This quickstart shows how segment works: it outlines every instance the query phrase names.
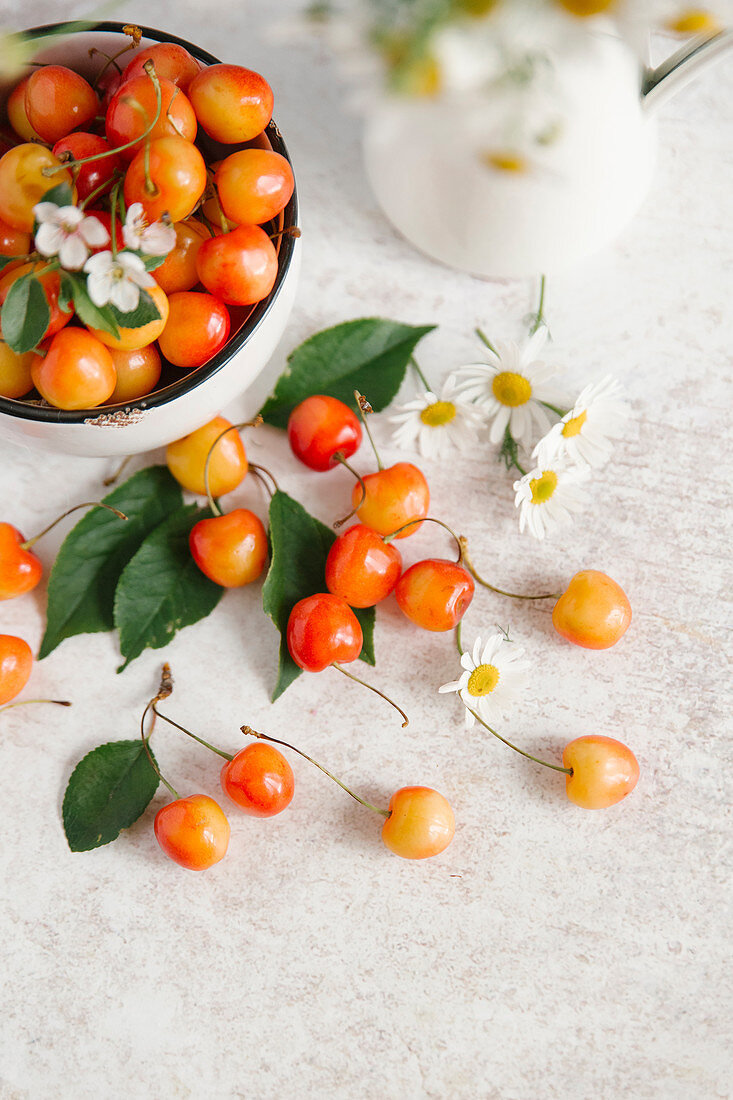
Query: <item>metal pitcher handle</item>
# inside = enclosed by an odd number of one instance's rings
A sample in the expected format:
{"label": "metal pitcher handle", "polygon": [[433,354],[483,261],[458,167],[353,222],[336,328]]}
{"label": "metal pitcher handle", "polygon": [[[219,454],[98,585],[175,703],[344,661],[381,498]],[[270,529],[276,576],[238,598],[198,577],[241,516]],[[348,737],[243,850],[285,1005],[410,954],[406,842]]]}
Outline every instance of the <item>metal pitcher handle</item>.
{"label": "metal pitcher handle", "polygon": [[687,44],[655,68],[647,68],[644,73],[642,87],[642,96],[645,109],[650,110],[659,107],[697,76],[703,69],[715,63],[733,49],[733,30],[729,29],[710,37],[699,39]]}

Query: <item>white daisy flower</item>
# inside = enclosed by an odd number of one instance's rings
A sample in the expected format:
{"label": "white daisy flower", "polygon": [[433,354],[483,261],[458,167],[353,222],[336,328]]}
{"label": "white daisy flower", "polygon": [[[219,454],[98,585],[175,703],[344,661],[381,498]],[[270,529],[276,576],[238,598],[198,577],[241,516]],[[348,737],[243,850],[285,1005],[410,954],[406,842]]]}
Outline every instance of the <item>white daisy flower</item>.
{"label": "white daisy flower", "polygon": [[125,223],[122,230],[124,243],[127,248],[142,251],[145,255],[158,256],[167,255],[176,245],[176,233],[173,225],[164,221],[157,221],[151,224],[148,223],[142,204],[138,202],[132,204],[127,211]]}
{"label": "white daisy flower", "polygon": [[485,423],[485,418],[478,407],[456,399],[456,388],[455,381],[451,375],[445,382],[438,396],[430,391],[424,392],[417,398],[397,407],[396,413],[387,419],[397,426],[393,436],[394,443],[407,450],[415,446],[423,456],[430,458],[444,458],[454,446],[462,453],[472,449],[478,441],[478,429]]}
{"label": "white daisy flower", "polygon": [[493,421],[490,430],[490,441],[497,444],[502,440],[507,426],[514,440],[530,447],[535,426],[543,436],[550,429],[550,420],[541,402],[553,396],[546,383],[557,371],[536,358],[548,338],[548,328],[542,324],[522,348],[514,341],[496,342],[496,351],[487,350],[489,364],[478,363],[465,365],[453,373],[459,383],[456,392],[462,397],[479,405]]}
{"label": "white daisy flower", "polygon": [[98,219],[92,216],[85,216],[82,210],[75,206],[60,206],[51,202],[41,202],[33,208],[34,216],[39,225],[35,237],[36,248],[44,257],[58,256],[61,267],[72,271],[81,269],[88,257],[92,248],[102,246],[108,242],[109,235],[106,229]]}
{"label": "white daisy flower", "polygon": [[569,467],[557,462],[551,465],[539,466],[514,483],[515,497],[515,506],[520,509],[520,532],[527,528],[534,537],[541,540],[555,526],[560,526],[566,523],[589,502],[589,497],[580,484],[588,478],[588,467]]}
{"label": "white daisy flower", "polygon": [[[456,692],[467,708],[474,710],[490,725],[501,719],[507,706],[521,691],[529,664],[522,660],[524,649],[506,639],[505,635],[496,634],[489,637],[484,646],[480,636],[476,638],[472,651],[465,651],[461,657],[462,674],[458,680],[443,685],[437,690],[441,693]],[[476,719],[466,709],[466,726],[473,727]]]}
{"label": "white daisy flower", "polygon": [[598,383],[589,385],[582,391],[571,410],[539,441],[532,453],[539,467],[565,460],[590,467],[600,467],[610,458],[613,448],[612,439],[621,437],[627,414],[626,408],[622,400],[622,389],[618,382],[608,376]]}
{"label": "white daisy flower", "polygon": [[129,313],[136,309],[139,302],[140,288],[154,285],[154,279],[145,269],[144,261],[132,252],[119,252],[115,258],[109,250],[93,255],[84,266],[84,271],[88,274],[87,289],[94,304],[101,307],[109,303],[114,305],[123,313]]}

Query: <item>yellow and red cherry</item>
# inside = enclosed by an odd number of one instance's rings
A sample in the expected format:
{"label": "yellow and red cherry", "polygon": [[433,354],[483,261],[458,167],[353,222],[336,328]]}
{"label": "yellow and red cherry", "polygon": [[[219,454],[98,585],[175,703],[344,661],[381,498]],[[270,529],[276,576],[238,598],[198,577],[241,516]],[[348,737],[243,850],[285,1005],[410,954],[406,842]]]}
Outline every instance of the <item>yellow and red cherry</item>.
{"label": "yellow and red cherry", "polygon": [[[0,255],[24,257],[30,252],[31,233],[17,229],[0,219]],[[4,273],[8,271],[7,264]]]}
{"label": "yellow and red cherry", "polygon": [[54,143],[71,132],[84,126],[95,118],[99,109],[99,100],[93,88],[82,76],[65,66],[53,65],[39,66],[29,77],[25,90],[25,109],[29,123],[44,142]]}
{"label": "yellow and red cherry", "polygon": [[186,436],[170,444],[166,451],[166,460],[169,470],[184,488],[191,492],[206,496],[205,470],[208,454],[212,451],[208,469],[209,485],[212,496],[219,497],[234,490],[244,479],[249,469],[244,445],[238,433],[226,418],[219,416]]}
{"label": "yellow and red cherry", "polygon": [[277,253],[271,240],[260,226],[242,225],[229,232],[210,238],[201,245],[196,258],[196,266],[200,281],[209,292],[228,304],[239,305],[252,305],[267,297],[274,286],[278,269]]}
{"label": "yellow and red cherry", "polygon": [[198,148],[182,136],[168,136],[156,139],[137,153],[127,169],[124,184],[124,198],[128,207],[140,201],[149,224],[167,214],[172,222],[177,222],[189,216],[203,194],[206,184],[206,167],[204,159]]}
{"label": "yellow and red cherry", "polygon": [[232,153],[219,164],[214,178],[223,213],[237,224],[253,224],[260,225],[271,220],[284,209],[293,194],[294,186],[294,177],[289,163],[285,157],[273,151],[251,148]]}
{"label": "yellow and red cherry", "polygon": [[224,764],[221,770],[221,783],[224,793],[249,815],[257,817],[272,817],[284,811],[292,800],[294,791],[294,778],[292,768],[282,753],[269,744],[257,742],[246,747]]}
{"label": "yellow and red cherry", "polygon": [[473,578],[461,564],[444,559],[425,559],[414,564],[403,573],[395,586],[395,597],[400,608],[407,618],[420,627],[432,631],[447,631],[453,629],[465,614],[473,598],[475,587]]}
{"label": "yellow and red cherry", "polygon": [[196,265],[196,258],[199,248],[210,235],[203,223],[193,220],[179,222],[175,225],[176,243],[173,249],[166,257],[163,263],[152,272],[154,278],[163,291],[169,296],[174,293],[191,290],[199,281]]}
{"label": "yellow and red cherry", "polygon": [[30,77],[26,77],[15,86],[8,97],[6,104],[6,110],[10,124],[21,139],[25,142],[40,141],[42,140],[30,124],[25,107],[25,90]]}
{"label": "yellow and red cherry", "polygon": [[[12,227],[29,233],[33,231],[35,220],[33,209],[50,189],[61,183],[73,186],[72,174],[50,150],[36,143],[25,143],[8,150],[0,159],[0,218]],[[52,174],[44,175],[44,169],[53,170]]]}
{"label": "yellow and red cherry", "polygon": [[336,398],[326,395],[311,395],[296,406],[290,414],[287,427],[288,440],[295,456],[309,468],[319,471],[325,471],[338,465],[340,460],[337,456],[347,459],[357,451],[362,441],[362,429],[358,418],[348,406]]}
{"label": "yellow and red cherry", "polygon": [[231,325],[229,311],[222,301],[210,294],[192,291],[182,291],[169,295],[168,300],[169,312],[165,326],[158,338],[160,349],[164,357],[176,367],[190,369],[203,365],[225,346],[228,339]]}
{"label": "yellow and red cherry", "polygon": [[93,193],[100,195],[111,187],[115,174],[121,167],[120,157],[108,155],[112,147],[100,135],[78,131],[69,134],[58,141],[53,147],[53,153],[61,160],[83,160],[90,157],[100,158],[76,166],[76,186],[79,200],[85,200]]}
{"label": "yellow and red cherry", "polygon": [[38,557],[23,545],[25,541],[24,536],[13,525],[3,522],[0,526],[0,600],[10,599],[30,591],[39,583],[42,575],[42,566]]}
{"label": "yellow and red cherry", "polygon": [[270,121],[273,105],[273,93],[267,81],[258,73],[240,66],[229,64],[215,64],[202,69],[189,84],[188,94],[199,122],[209,136],[222,143],[231,144],[250,141],[262,132]]}
{"label": "yellow and red cherry", "polygon": [[143,137],[158,112],[156,89],[151,79],[145,74],[123,82],[109,103],[105,117],[105,131],[107,140],[112,148],[126,147],[118,154],[126,161],[131,161],[143,147],[145,140],[179,136],[193,143],[197,132],[197,123],[193,108],[186,96],[176,84],[164,78],[159,80],[161,100],[160,114],[149,133]]}
{"label": "yellow and red cherry", "polygon": [[33,383],[31,371],[32,364],[36,356],[34,351],[23,353],[16,353],[4,342],[0,339],[0,396],[12,399],[17,399],[23,397],[33,389]]}
{"label": "yellow and red cherry", "polygon": [[563,765],[572,771],[566,778],[566,792],[569,799],[581,807],[591,809],[605,808],[615,804],[627,796],[636,786],[639,776],[639,765],[632,751],[622,743],[609,737],[598,735],[589,735],[575,739],[566,746],[563,752]]}
{"label": "yellow and red cherry", "polygon": [[109,349],[122,350],[133,350],[142,348],[150,344],[160,336],[164,329],[168,319],[169,305],[167,296],[157,283],[145,288],[145,292],[150,296],[159,313],[159,317],[141,326],[134,328],[118,325],[118,335],[116,336],[102,329],[96,329],[89,327],[89,332]]}
{"label": "yellow and red cherry", "polygon": [[563,637],[574,644],[588,649],[606,649],[616,644],[624,634],[631,623],[632,613],[629,601],[623,590],[612,578],[601,572],[593,570],[584,570],[575,575],[553,609],[552,620],[555,630]]}
{"label": "yellow and red cherry", "polygon": [[253,582],[261,575],[267,559],[268,549],[267,533],[260,519],[248,509],[238,508],[226,514],[202,520],[195,524],[189,535],[189,546],[193,557],[201,571],[215,583],[223,587],[241,587]]}
{"label": "yellow and red cherry", "polygon": [[39,272],[37,279],[43,290],[49,310],[50,319],[44,338],[53,336],[66,326],[73,316],[73,310],[63,310],[59,305],[60,289],[60,276],[58,271],[43,272],[47,263],[43,262],[27,263],[6,272],[0,279],[0,306],[4,303],[12,286],[17,279],[31,272]]}
{"label": "yellow and red cherry", "polygon": [[455,831],[455,820],[452,808],[444,796],[435,790],[424,786],[410,786],[398,790],[392,797],[389,804],[389,814],[382,828],[382,840],[391,851],[405,859],[422,859],[434,856],[445,850],[452,841]]}
{"label": "yellow and red cherry", "polygon": [[359,657],[363,643],[363,634],[358,620],[345,600],[330,593],[318,593],[297,602],[290,613],[286,635],[288,649],[292,658],[301,669],[311,672],[318,672],[335,663],[350,663]]}
{"label": "yellow and red cherry", "polygon": [[169,42],[162,42],[143,49],[130,61],[122,73],[121,82],[126,82],[135,77],[145,76],[149,80],[144,67],[147,60],[153,60],[155,72],[159,79],[173,82],[185,93],[193,78],[202,70],[199,62],[182,46]]}
{"label": "yellow and red cherry", "polygon": [[93,408],[107,401],[113,393],[116,382],[116,374],[110,350],[93,335],[84,329],[74,327],[63,329],[53,337],[45,355],[36,356],[30,368],[34,384],[44,399],[55,408],[70,410]]}
{"label": "yellow and red cherry", "polygon": [[110,404],[121,403],[136,400],[152,392],[159,380],[161,372],[161,358],[155,344],[150,344],[142,348],[124,349],[109,349],[116,372],[115,388],[109,399]]}
{"label": "yellow and red cherry", "polygon": [[[391,466],[363,476],[365,494],[362,502],[362,487],[357,482],[352,492],[352,504],[360,521],[380,534],[387,535],[414,521],[424,519],[428,514],[430,499],[429,487],[422,472],[411,463],[401,462]],[[416,522],[396,535],[395,538],[406,538],[418,531],[421,524]]]}
{"label": "yellow and red cherry", "polygon": [[362,524],[357,524],[342,533],[334,542],[329,552],[325,566],[326,585],[329,592],[344,599],[351,607],[364,608],[373,606],[384,599],[393,591],[402,571],[402,559],[399,550],[391,543],[385,543],[379,534]]}
{"label": "yellow and red cherry", "polygon": [[25,640],[17,636],[5,634],[0,634],[0,705],[4,705],[16,697],[25,686],[31,674],[33,663],[33,656],[30,647]]}
{"label": "yellow and red cherry", "polygon": [[205,794],[196,794],[173,801],[162,807],[155,816],[154,830],[157,841],[167,857],[185,868],[197,871],[207,869],[222,860],[226,853],[230,837],[230,826],[227,818],[217,802]]}

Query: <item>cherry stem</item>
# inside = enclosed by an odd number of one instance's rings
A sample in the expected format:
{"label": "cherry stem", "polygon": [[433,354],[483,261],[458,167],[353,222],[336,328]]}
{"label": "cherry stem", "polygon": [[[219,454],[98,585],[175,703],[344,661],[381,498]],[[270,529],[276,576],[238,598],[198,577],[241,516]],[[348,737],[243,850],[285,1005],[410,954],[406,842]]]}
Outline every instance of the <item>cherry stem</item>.
{"label": "cherry stem", "polygon": [[503,743],[521,755],[549,769],[572,776],[573,772],[573,768],[567,768],[544,761],[528,753],[512,743],[502,736],[490,726],[471,708],[464,703],[469,713],[494,736]]}
{"label": "cherry stem", "polygon": [[123,33],[130,36],[131,40],[115,54],[111,56],[106,54],[94,46],[88,51],[90,59],[96,54],[106,58],[106,62],[96,76],[92,86],[96,89],[98,85],[99,81],[111,64],[114,64],[120,74],[122,70],[117,63],[117,59],[125,53],[135,48],[139,45],[142,35],[141,28],[131,25],[125,25],[123,28]]}
{"label": "cherry stem", "polygon": [[294,239],[297,239],[301,237],[301,230],[295,226],[291,226],[289,227],[285,227],[269,235],[270,240],[274,242],[277,239],[283,236],[288,236]]}
{"label": "cherry stem", "polygon": [[[148,743],[155,726],[156,716],[155,704],[171,695],[173,690],[173,681],[170,666],[167,662],[162,666],[161,677],[158,692],[148,703],[141,718],[140,728],[143,744],[150,763],[159,779],[176,799],[181,798],[178,793],[164,777],[152,755]],[[151,707],[153,711],[153,717],[149,732],[145,735],[145,719]]]}
{"label": "cherry stem", "polygon": [[361,419],[373,450],[380,471],[384,469],[383,465],[376,447],[367,422],[367,415],[374,412],[373,407],[365,397],[355,389],[354,395],[359,411]]}
{"label": "cherry stem", "polygon": [[366,497],[366,486],[362,477],[348,462],[342,452],[338,452],[333,455],[333,459],[345,467],[357,480],[361,489],[361,497],[357,505],[346,515],[333,523],[333,527],[337,529],[342,526],[350,519],[354,517],[363,504]]}
{"label": "cherry stem", "polygon": [[114,473],[103,480],[103,486],[108,487],[115,484],[133,457],[132,455],[128,455],[121,462]]}
{"label": "cherry stem", "polygon": [[380,690],[348,671],[338,663],[333,662],[331,666],[350,679],[366,688],[379,696],[391,705],[403,717],[402,729],[409,725],[409,719],[405,713],[396,703]]}
{"label": "cherry stem", "polygon": [[547,325],[543,310],[544,304],[546,284],[546,278],[544,274],[541,276],[540,289],[540,296],[538,306],[533,323],[530,329],[530,335],[534,335],[543,324]]}
{"label": "cherry stem", "polygon": [[475,330],[475,333],[484,344],[492,353],[498,357],[499,353],[489,339],[485,334],[482,329],[477,327]]}
{"label": "cherry stem", "polygon": [[414,356],[410,356],[410,362],[417,375],[425,389],[426,393],[432,393],[433,391],[420,367],[417,362]]}
{"label": "cherry stem", "polygon": [[322,765],[302,750],[284,741],[256,731],[249,726],[245,725],[240,728],[243,734],[278,744],[295,752],[320,770],[355,800],[362,805],[378,814],[387,818],[391,816],[391,811],[385,810],[375,806],[356,794]]}
{"label": "cherry stem", "polygon": [[446,530],[456,542],[458,549],[458,553],[457,564],[462,564],[463,556],[463,544],[464,540],[460,537],[444,522],[436,518],[427,516],[429,517],[417,518],[409,521],[390,534],[383,536],[383,543],[388,544],[392,541],[403,531],[413,526],[428,522],[436,524]]}
{"label": "cherry stem", "polygon": [[68,701],[45,699],[31,699],[10,703],[1,707],[0,708],[0,713],[6,710],[16,707],[39,703],[45,703],[67,707],[72,706],[72,702]]}
{"label": "cherry stem", "polygon": [[[258,478],[268,493],[272,500],[274,493],[280,491],[279,486],[274,476],[269,469],[259,464],[253,462],[249,462],[248,466],[253,475]],[[272,487],[267,482],[266,477],[270,479],[274,488],[274,492]]]}
{"label": "cherry stem", "polygon": [[168,717],[158,710],[156,706],[156,701],[153,701],[152,708],[154,714],[213,752],[226,760],[231,761],[233,756],[219,749]]}
{"label": "cherry stem", "polygon": [[569,410],[564,410],[548,402],[543,401],[538,402],[557,415],[561,419],[566,415]]}
{"label": "cherry stem", "polygon": [[219,434],[211,446],[207,454],[204,467],[204,479],[206,494],[210,508],[214,516],[221,516],[223,513],[214,499],[211,492],[209,477],[209,470],[214,450],[222,438],[232,431],[239,431],[249,427],[254,428],[260,426],[263,422],[262,417],[258,414],[254,419],[249,421],[230,426]]}
{"label": "cherry stem", "polygon": [[[78,204],[78,208],[83,211],[92,202],[110,186],[110,180],[108,179],[101,183],[98,187],[91,192]],[[114,181],[117,185],[123,179],[123,175],[118,172],[114,172]]]}
{"label": "cherry stem", "polygon": [[121,184],[121,180],[117,180],[114,185],[111,192],[110,206],[111,214],[110,226],[111,236],[111,250],[113,258],[117,258],[117,235],[116,231],[117,217],[117,201]]}
{"label": "cherry stem", "polygon": [[128,517],[127,515],[115,508],[102,502],[86,502],[77,505],[68,510],[56,519],[38,534],[20,544],[22,550],[29,550],[34,544],[64,519],[71,514],[79,509],[99,507],[111,512],[119,518],[126,521]]}
{"label": "cherry stem", "polygon": [[[153,82],[156,96],[156,111],[152,120],[140,136],[120,146],[84,158],[74,159],[63,164],[63,168],[73,168],[113,156],[145,140],[150,134],[159,119],[162,109],[162,94],[159,81],[155,72],[154,63],[151,59],[145,62],[144,68],[147,74]],[[41,174],[45,176],[51,176],[62,170],[49,165],[41,170]]]}
{"label": "cherry stem", "polygon": [[463,657],[462,636],[462,621],[459,620],[455,628],[455,641],[459,656]]}
{"label": "cherry stem", "polygon": [[468,553],[468,546],[466,538],[461,536],[459,541],[461,546],[463,562],[466,568],[477,582],[488,589],[496,593],[515,599],[528,600],[559,599],[561,594],[553,593],[549,593],[533,595],[513,593],[499,588],[489,583],[478,574]]}

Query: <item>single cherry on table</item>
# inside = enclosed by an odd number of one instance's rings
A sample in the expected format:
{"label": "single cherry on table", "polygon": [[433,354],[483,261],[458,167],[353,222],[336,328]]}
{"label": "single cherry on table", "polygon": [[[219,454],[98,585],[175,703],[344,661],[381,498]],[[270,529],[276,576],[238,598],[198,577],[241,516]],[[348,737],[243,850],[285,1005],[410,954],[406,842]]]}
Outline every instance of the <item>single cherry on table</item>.
{"label": "single cherry on table", "polygon": [[318,593],[297,602],[290,613],[286,634],[288,650],[295,663],[305,671],[318,672],[335,663],[350,663],[359,657],[363,643],[363,634],[358,620],[344,599],[330,593]]}
{"label": "single cherry on table", "polygon": [[295,406],[288,419],[287,432],[290,446],[295,456],[309,468],[321,472],[334,468],[339,462],[349,458],[358,450],[362,440],[362,430],[360,422],[352,410],[344,403],[336,398],[326,395],[312,395]]}
{"label": "single cherry on table", "polygon": [[338,536],[328,554],[325,568],[326,584],[329,592],[342,598],[352,607],[362,608],[371,607],[385,599],[394,589],[399,580],[402,569],[402,556],[392,542],[386,543],[380,535],[364,524],[356,524]]}
{"label": "single cherry on table", "polygon": [[210,490],[214,497],[219,497],[234,490],[244,479],[249,469],[244,445],[241,438],[229,420],[219,416],[182,438],[170,444],[166,451],[166,460],[169,470],[184,488],[200,495],[206,495],[205,471],[207,459],[211,450],[208,473]]}
{"label": "single cherry on table", "polygon": [[585,648],[596,649],[606,649],[616,644],[625,633],[631,623],[632,611],[628,598],[617,582],[605,574],[595,570],[584,570],[574,575],[566,590],[556,603],[552,616],[553,626],[558,633],[572,643]]}
{"label": "single cherry on table", "polygon": [[0,634],[0,706],[8,703],[20,693],[30,678],[33,664],[33,655],[29,645],[25,640],[17,636],[5,634]]}
{"label": "single cherry on table", "polygon": [[292,768],[284,756],[270,744],[256,742],[243,749],[222,766],[221,773],[221,785],[225,794],[249,815],[257,817],[272,817],[284,811],[292,800],[294,792],[294,778]]}
{"label": "single cherry on table", "polygon": [[[383,535],[388,535],[416,520],[422,520],[427,516],[430,502],[430,494],[427,482],[421,471],[411,463],[401,462],[363,476],[363,485],[357,482],[352,491],[352,505],[360,522]],[[420,529],[421,524],[416,522],[394,537],[402,539],[409,537]]]}
{"label": "single cherry on table", "polygon": [[199,871],[207,869],[222,860],[227,852],[230,836],[230,825],[224,812],[215,800],[204,794],[194,794],[164,805],[155,816],[154,831],[158,843],[168,858],[187,869]]}
{"label": "single cherry on table", "polygon": [[475,587],[472,575],[460,564],[446,559],[425,559],[414,564],[403,573],[395,588],[395,597],[399,607],[408,619],[424,629],[439,632],[454,629],[464,616],[473,598]]}
{"label": "single cherry on table", "polygon": [[241,587],[254,581],[261,575],[267,559],[268,549],[267,533],[259,517],[248,509],[238,508],[228,513],[201,520],[192,529],[189,536],[189,544],[192,555],[200,569],[209,579],[223,587]]}

